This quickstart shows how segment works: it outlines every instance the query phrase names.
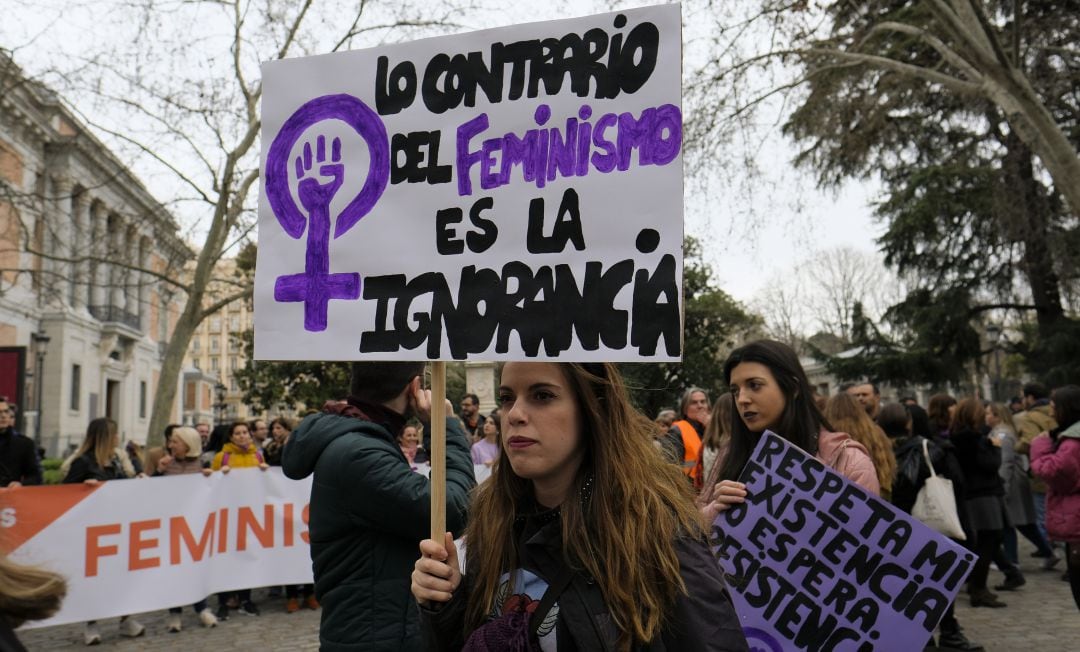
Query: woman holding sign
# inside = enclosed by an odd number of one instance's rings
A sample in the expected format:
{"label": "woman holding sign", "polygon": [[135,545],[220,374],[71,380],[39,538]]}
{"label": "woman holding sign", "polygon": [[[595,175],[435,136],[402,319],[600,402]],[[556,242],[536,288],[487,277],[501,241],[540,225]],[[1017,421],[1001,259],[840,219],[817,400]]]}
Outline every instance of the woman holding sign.
{"label": "woman holding sign", "polygon": [[720,461],[719,482],[705,489],[697,501],[707,522],[712,523],[718,514],[734,504],[745,502],[746,486],[737,480],[763,432],[769,430],[784,438],[875,495],[881,493],[876,471],[865,447],[844,433],[834,432],[813,399],[813,393],[796,353],[788,345],[770,340],[759,340],[734,350],[725,363],[724,374],[735,400],[735,415],[732,419],[730,443],[724,459]]}
{"label": "woman holding sign", "polygon": [[412,577],[412,591],[422,608],[421,620],[430,649],[600,650],[642,648],[655,644],[669,650],[744,650],[748,647],[691,498],[690,489],[678,467],[665,463],[652,445],[654,425],[631,407],[620,376],[612,364],[506,363],[498,393],[502,411],[501,455],[490,480],[476,488],[466,532],[466,574],[463,578],[450,532],[443,541],[425,540]]}

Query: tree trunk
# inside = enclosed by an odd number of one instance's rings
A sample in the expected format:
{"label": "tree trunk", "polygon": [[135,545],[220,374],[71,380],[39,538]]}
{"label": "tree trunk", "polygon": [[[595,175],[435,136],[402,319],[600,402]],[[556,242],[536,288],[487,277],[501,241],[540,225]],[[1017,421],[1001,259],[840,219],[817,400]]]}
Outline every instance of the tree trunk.
{"label": "tree trunk", "polygon": [[[204,246],[199,253],[183,310],[169,339],[157,390],[155,395],[147,440],[147,445],[162,445],[164,437],[164,430],[170,421],[177,388],[178,376],[192,336],[205,317],[203,304],[214,267],[220,258],[229,228],[229,209],[232,192],[231,184],[226,183],[221,190]],[[226,165],[226,172],[230,175],[234,160],[231,154]],[[241,196],[236,201],[241,205],[245,197]]]}
{"label": "tree trunk", "polygon": [[1006,139],[1007,152],[1003,161],[1004,191],[1008,197],[1008,204],[1006,232],[1014,240],[1023,244],[1022,268],[1030,285],[1040,333],[1046,334],[1050,328],[1064,318],[1059,278],[1056,272],[1049,244],[1049,214],[1053,209],[1035,176],[1032,149],[1015,134],[1009,134]]}
{"label": "tree trunk", "polygon": [[189,295],[183,311],[177,320],[174,330],[168,342],[155,394],[146,444],[148,447],[164,445],[164,429],[172,420],[172,414],[181,370],[191,338],[201,321],[201,307],[203,292],[197,291],[197,297]]}
{"label": "tree trunk", "polygon": [[993,81],[987,91],[988,98],[1003,109],[1010,125],[1038,157],[1052,178],[1056,189],[1065,199],[1074,215],[1080,215],[1080,157],[1076,148],[1055,120],[1022,73],[1010,71],[994,71]]}

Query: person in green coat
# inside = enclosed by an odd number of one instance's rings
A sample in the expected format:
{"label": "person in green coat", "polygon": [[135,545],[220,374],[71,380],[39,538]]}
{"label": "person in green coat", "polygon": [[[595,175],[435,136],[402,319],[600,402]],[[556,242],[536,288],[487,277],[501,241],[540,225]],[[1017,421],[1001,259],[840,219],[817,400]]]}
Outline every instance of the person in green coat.
{"label": "person in green coat", "polygon": [[[430,535],[430,483],[424,476],[413,472],[396,439],[411,415],[419,418],[430,433],[431,392],[420,387],[425,363],[373,362],[353,364],[351,394],[346,401],[327,402],[322,412],[308,416],[292,434],[282,453],[284,475],[297,480],[314,474],[308,522],[316,597],[323,609],[320,630],[321,649],[326,652],[422,650],[416,604],[410,592],[410,575],[418,555],[418,543]],[[469,447],[458,420],[448,415],[446,430],[446,526],[454,534],[464,531],[469,492],[475,485]]]}

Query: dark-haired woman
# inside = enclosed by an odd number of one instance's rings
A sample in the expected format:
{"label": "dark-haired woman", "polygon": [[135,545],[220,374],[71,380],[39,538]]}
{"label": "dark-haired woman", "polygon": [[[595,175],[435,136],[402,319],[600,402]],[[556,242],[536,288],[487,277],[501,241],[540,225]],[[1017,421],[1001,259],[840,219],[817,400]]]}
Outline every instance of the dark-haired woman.
{"label": "dark-haired woman", "polygon": [[1007,605],[986,587],[991,561],[997,561],[1005,573],[1010,586],[1021,586],[1024,580],[1017,567],[1008,562],[1000,552],[1004,529],[1010,525],[1004,500],[1005,490],[999,471],[1001,464],[1000,440],[991,438],[984,432],[985,412],[982,402],[974,398],[965,398],[956,405],[948,437],[955,447],[956,456],[965,480],[967,513],[974,535],[972,550],[978,556],[968,580],[968,590],[972,607],[1000,608]]}
{"label": "dark-haired woman", "polygon": [[430,649],[505,650],[611,650],[650,649],[714,651],[747,650],[747,644],[692,500],[691,489],[678,467],[664,462],[652,444],[654,425],[632,407],[617,369],[611,364],[561,364],[541,362],[509,362],[502,371],[499,399],[502,407],[502,446],[490,480],[475,489],[466,534],[466,577],[462,577],[450,532],[443,541],[423,540],[413,574],[412,591],[422,607],[421,620]]}
{"label": "dark-haired woman", "polygon": [[[935,473],[951,481],[961,525],[968,537],[970,530],[966,515],[964,495],[964,477],[954,454],[954,448],[948,440],[936,442],[930,435],[925,411],[919,406],[893,403],[884,406],[879,413],[878,424],[893,443],[897,464],[897,472],[894,477],[890,501],[899,509],[910,515],[918,494],[930,475],[930,468],[924,463],[923,442],[927,443],[927,453],[931,459]],[[939,624],[939,633],[936,645],[941,649],[981,652],[983,647],[967,639],[955,615],[955,600],[946,609]]]}
{"label": "dark-haired woman", "polygon": [[947,394],[937,394],[930,397],[927,410],[931,428],[931,435],[940,440],[946,440],[949,436],[953,418],[957,404],[957,399]]}
{"label": "dark-haired woman", "polygon": [[494,419],[486,419],[480,429],[482,434],[482,438],[474,443],[471,448],[471,452],[472,460],[474,465],[485,465],[490,468],[497,461],[500,451],[500,446],[499,437],[500,433],[499,426]]}
{"label": "dark-haired woman", "polygon": [[795,352],[785,344],[769,340],[759,340],[734,350],[724,364],[724,375],[734,398],[736,415],[732,419],[730,443],[723,460],[719,462],[718,482],[713,487],[706,486],[698,501],[707,522],[712,523],[719,513],[734,504],[745,501],[746,489],[737,479],[763,433],[768,430],[784,438],[873,494],[881,493],[876,471],[865,447],[841,432],[834,432],[815,402],[808,380]]}
{"label": "dark-haired woman", "polygon": [[1048,484],[1046,526],[1052,540],[1066,541],[1067,571],[1074,600],[1080,610],[1080,386],[1068,385],[1056,389],[1051,397],[1058,428],[1048,433],[1039,434],[1031,445],[1031,466],[1033,471]]}
{"label": "dark-haired woman", "polygon": [[265,462],[271,466],[276,466],[280,467],[282,464],[282,452],[285,445],[288,441],[292,431],[295,427],[295,423],[291,418],[280,416],[271,421],[270,430],[271,436],[264,446],[263,451]]}
{"label": "dark-haired woman", "polygon": [[[79,448],[62,466],[63,483],[80,483],[96,485],[102,482],[135,477],[136,473],[125,451],[119,448],[119,437],[117,425],[113,420],[104,417],[92,420],[88,426],[85,439]],[[120,634],[129,637],[137,637],[145,634],[145,627],[133,618],[124,615],[120,621]],[[84,631],[84,641],[87,646],[101,644],[101,636],[95,621],[88,621]]]}
{"label": "dark-haired woman", "polygon": [[[295,427],[295,422],[290,418],[283,416],[278,416],[270,422],[270,436],[267,440],[262,450],[266,464],[278,467],[282,466],[282,453]],[[320,606],[314,595],[314,584],[300,584],[298,585],[289,585],[285,587],[286,607],[286,613],[294,613],[300,610],[301,605],[313,610],[317,610]],[[271,587],[270,597],[275,598],[280,597],[281,591],[280,587]]]}
{"label": "dark-haired woman", "polygon": [[217,453],[221,451],[225,445],[229,440],[232,427],[231,424],[220,424],[214,426],[203,449],[203,453],[201,459],[206,468],[211,468],[213,460]]}

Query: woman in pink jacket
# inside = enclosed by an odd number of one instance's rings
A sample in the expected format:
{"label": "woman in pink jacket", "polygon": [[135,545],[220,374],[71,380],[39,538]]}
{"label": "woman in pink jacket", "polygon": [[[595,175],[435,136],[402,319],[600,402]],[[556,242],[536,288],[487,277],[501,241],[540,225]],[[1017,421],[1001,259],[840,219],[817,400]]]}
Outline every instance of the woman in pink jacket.
{"label": "woman in pink jacket", "polygon": [[730,443],[723,459],[716,462],[718,483],[706,485],[697,503],[708,523],[712,523],[718,514],[734,504],[743,502],[746,495],[745,484],[736,481],[763,432],[769,430],[781,436],[873,494],[879,495],[880,489],[874,465],[865,448],[844,433],[834,432],[812,398],[813,394],[805,373],[795,352],[785,344],[769,340],[759,340],[734,350],[725,363],[724,372],[735,402],[735,415],[732,419]]}
{"label": "woman in pink jacket", "polygon": [[1074,600],[1080,610],[1080,386],[1066,385],[1053,391],[1052,403],[1058,428],[1048,433],[1042,433],[1031,443],[1030,458],[1032,471],[1048,485],[1047,499],[1046,528],[1051,540],[1066,542],[1068,573]]}

